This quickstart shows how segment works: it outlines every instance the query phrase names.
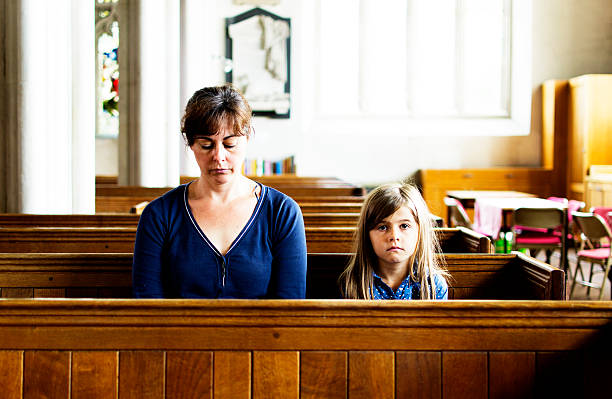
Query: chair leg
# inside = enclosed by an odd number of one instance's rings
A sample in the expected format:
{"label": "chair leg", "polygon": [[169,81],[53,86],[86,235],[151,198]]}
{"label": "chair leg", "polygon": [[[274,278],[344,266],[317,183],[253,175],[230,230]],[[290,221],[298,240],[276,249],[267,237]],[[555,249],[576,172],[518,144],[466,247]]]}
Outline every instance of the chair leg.
{"label": "chair leg", "polygon": [[574,290],[575,288],[578,273],[579,269],[583,279],[584,279],[584,276],[581,268],[581,264],[580,260],[577,260],[576,268],[574,274],[572,281],[569,298],[571,299],[573,295]]}
{"label": "chair leg", "polygon": [[581,278],[582,281],[586,281],[585,278],[585,273],[582,268],[581,260],[578,258],[577,260],[576,267],[572,281],[572,285],[570,291],[570,299],[572,297],[576,283],[578,279],[577,274],[578,276],[578,272],[580,272]]}
{"label": "chair leg", "polygon": [[[591,262],[590,267],[589,279],[588,282],[591,283],[592,283],[593,272],[594,264],[595,263]],[[588,285],[587,292],[587,296],[591,295],[590,294],[590,291],[591,287],[589,286]]]}
{"label": "chair leg", "polygon": [[609,272],[610,268],[610,262],[608,262],[608,263],[605,267],[604,276],[602,282],[602,284],[600,290],[599,300],[602,300],[604,292],[604,287],[605,287]]}
{"label": "chair leg", "polygon": [[546,259],[546,263],[550,264],[550,262],[552,251],[550,249],[546,249],[545,251]]}

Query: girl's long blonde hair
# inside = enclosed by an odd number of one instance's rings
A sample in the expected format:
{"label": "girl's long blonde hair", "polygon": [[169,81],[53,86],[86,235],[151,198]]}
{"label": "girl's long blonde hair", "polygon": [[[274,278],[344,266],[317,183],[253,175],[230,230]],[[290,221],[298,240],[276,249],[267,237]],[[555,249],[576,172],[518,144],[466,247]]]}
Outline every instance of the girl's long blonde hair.
{"label": "girl's long blonde hair", "polygon": [[434,274],[445,278],[448,274],[442,262],[436,254],[441,252],[438,240],[434,230],[434,221],[422,196],[415,186],[405,183],[393,183],[380,186],[369,193],[362,208],[357,228],[355,232],[351,259],[340,277],[340,285],[344,297],[351,299],[373,299],[373,274],[378,264],[378,260],[371,243],[368,233],[377,226],[382,220],[396,212],[401,206],[407,206],[411,211],[419,229],[419,239],[414,254],[409,260],[409,271],[412,281],[420,283],[420,299],[435,299]]}

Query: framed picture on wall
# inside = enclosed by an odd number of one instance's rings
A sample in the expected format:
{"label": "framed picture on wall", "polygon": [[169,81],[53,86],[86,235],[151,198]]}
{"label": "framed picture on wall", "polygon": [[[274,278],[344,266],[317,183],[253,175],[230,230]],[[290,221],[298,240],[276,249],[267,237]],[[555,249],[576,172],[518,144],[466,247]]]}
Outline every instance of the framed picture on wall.
{"label": "framed picture on wall", "polygon": [[252,108],[255,116],[266,116],[276,118],[290,118],[290,52],[291,30],[290,19],[281,17],[260,8],[254,8],[244,13],[226,19],[226,58],[230,59],[232,67],[226,74],[226,81],[230,82],[242,92]]}

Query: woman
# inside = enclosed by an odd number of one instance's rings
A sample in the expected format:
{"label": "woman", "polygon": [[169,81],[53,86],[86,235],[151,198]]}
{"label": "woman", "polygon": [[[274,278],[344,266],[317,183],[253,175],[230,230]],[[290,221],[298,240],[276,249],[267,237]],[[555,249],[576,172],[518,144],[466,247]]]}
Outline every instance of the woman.
{"label": "woman", "polygon": [[200,168],[200,177],[189,183],[178,187],[151,202],[142,213],[137,230],[133,264],[133,296],[142,298],[304,298],[306,274],[306,244],[302,214],[297,203],[287,196],[273,189],[250,180],[241,173],[251,129],[251,109],[244,97],[233,87],[228,85],[198,90],[188,102],[182,122],[182,133]]}

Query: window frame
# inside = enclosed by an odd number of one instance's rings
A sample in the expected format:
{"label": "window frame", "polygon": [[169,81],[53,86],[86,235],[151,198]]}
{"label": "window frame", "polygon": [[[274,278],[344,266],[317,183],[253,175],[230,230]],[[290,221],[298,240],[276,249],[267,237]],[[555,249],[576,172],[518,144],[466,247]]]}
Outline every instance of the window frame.
{"label": "window frame", "polygon": [[[531,80],[532,42],[532,4],[531,0],[508,0],[511,14],[509,30],[510,36],[507,41],[510,70],[508,72],[509,76],[506,80],[509,86],[507,101],[509,116],[494,116],[426,117],[412,116],[408,113],[393,115],[379,115],[364,113],[357,115],[343,115],[320,111],[313,105],[313,117],[311,127],[313,131],[323,134],[357,135],[361,136],[370,135],[374,132],[378,135],[389,136],[520,136],[530,135],[530,128],[532,84]],[[315,103],[320,94],[316,93],[312,98]]]}

